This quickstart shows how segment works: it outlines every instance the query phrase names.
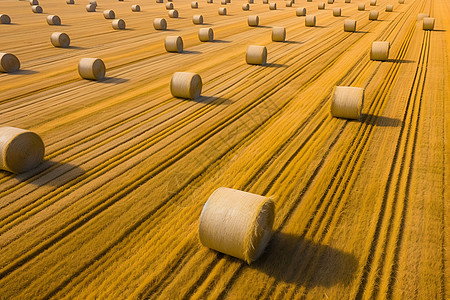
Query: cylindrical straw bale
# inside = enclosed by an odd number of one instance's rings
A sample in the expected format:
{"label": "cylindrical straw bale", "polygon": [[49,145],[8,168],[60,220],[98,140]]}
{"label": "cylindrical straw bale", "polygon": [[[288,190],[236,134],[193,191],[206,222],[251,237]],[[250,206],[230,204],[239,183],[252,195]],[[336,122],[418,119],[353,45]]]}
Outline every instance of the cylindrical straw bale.
{"label": "cylindrical straw bale", "polygon": [[213,0],[207,0],[207,3],[213,3]]}
{"label": "cylindrical straw bale", "polygon": [[193,24],[198,25],[204,24],[203,23],[203,16],[201,15],[194,15],[192,19],[193,23]]}
{"label": "cylindrical straw bale", "polygon": [[399,5],[400,4],[404,4],[406,2],[403,0],[398,0]]}
{"label": "cylindrical straw bale", "polygon": [[214,40],[214,36],[213,29],[211,28],[200,28],[198,34],[199,40],[203,42],[211,42]]}
{"label": "cylindrical straw bale", "polygon": [[30,0],[29,2],[31,6],[35,5],[39,5],[39,1],[37,0]]}
{"label": "cylindrical straw bale", "polygon": [[224,7],[220,7],[218,10],[218,14],[221,15],[227,15],[227,9]]}
{"label": "cylindrical straw bale", "polygon": [[254,4],[254,0],[248,0],[249,5],[250,4]]}
{"label": "cylindrical straw bale", "polygon": [[261,65],[265,65],[267,60],[267,48],[264,46],[249,45],[247,49],[246,54],[246,60],[247,64]]}
{"label": "cylindrical straw bale", "polygon": [[435,20],[435,18],[431,18],[427,17],[423,19],[423,30],[434,30]]}
{"label": "cylindrical straw bale", "polygon": [[178,18],[179,15],[177,10],[170,10],[168,13],[169,17],[172,18]]}
{"label": "cylindrical straw bale", "polygon": [[324,10],[325,8],[325,2],[322,2],[318,4],[318,9],[320,10]]}
{"label": "cylindrical straw bale", "polygon": [[166,30],[167,28],[167,23],[165,19],[163,18],[155,18],[153,22],[154,29],[159,30]]}
{"label": "cylindrical straw bale", "polygon": [[355,32],[356,30],[356,20],[348,19],[344,21],[344,31],[347,32]]}
{"label": "cylindrical straw bale", "polygon": [[48,15],[46,19],[48,24],[51,25],[61,25],[61,18],[60,20],[59,16],[55,15]]}
{"label": "cylindrical straw bale", "polygon": [[333,15],[334,17],[338,17],[341,16],[341,8],[333,8]]}
{"label": "cylindrical straw bale", "polygon": [[327,3],[330,4],[334,4],[334,0],[328,0]]}
{"label": "cylindrical straw bale", "polygon": [[248,11],[250,9],[250,5],[248,3],[244,3],[242,6],[242,10],[244,11]]}
{"label": "cylindrical straw bale", "polygon": [[200,76],[196,73],[182,72],[176,72],[173,76],[170,83],[170,89],[173,96],[179,98],[190,99],[194,99],[198,98],[201,94],[202,86],[202,80]]}
{"label": "cylindrical straw bale", "polygon": [[276,10],[277,8],[276,3],[269,3],[269,9],[272,10]]}
{"label": "cylindrical straw bale", "polygon": [[197,9],[198,7],[198,2],[194,1],[195,2],[191,2],[191,8],[193,9]]}
{"label": "cylindrical straw bale", "polygon": [[140,5],[135,4],[137,5],[132,5],[131,8],[132,12],[140,12]]}
{"label": "cylindrical straw bale", "polygon": [[360,117],[364,99],[364,90],[363,88],[343,86],[336,86],[331,104],[331,113],[333,117],[343,118],[350,119],[354,119],[358,120]]}
{"label": "cylindrical straw bale", "polygon": [[312,0],[307,0],[307,2],[312,2]]}
{"label": "cylindrical straw bale", "polygon": [[388,41],[374,41],[372,44],[370,55],[370,59],[373,60],[384,61],[388,60],[390,44]]}
{"label": "cylindrical straw bale", "polygon": [[305,26],[310,27],[315,27],[316,25],[316,16],[314,15],[307,15],[305,18]]}
{"label": "cylindrical straw bale", "polygon": [[164,43],[165,48],[167,52],[175,52],[179,53],[183,52],[183,42],[181,37],[179,36],[167,36]]}
{"label": "cylindrical straw bale", "polygon": [[351,3],[351,0],[345,0],[345,3]]}
{"label": "cylindrical straw bale", "polygon": [[259,17],[256,15],[252,15],[248,16],[248,25],[252,27],[257,27],[259,24]]}
{"label": "cylindrical straw bale", "polygon": [[269,4],[269,0],[263,0],[263,4]]}
{"label": "cylindrical straw bale", "polygon": [[14,127],[0,127],[0,152],[2,156],[0,160],[0,169],[15,173],[22,173],[37,167],[43,160],[45,152],[45,146],[40,136],[34,132]]}
{"label": "cylindrical straw bale", "polygon": [[393,12],[393,5],[387,5],[385,11],[388,12]]}
{"label": "cylindrical straw bale", "polygon": [[231,3],[231,0],[225,0],[228,2],[226,3]]}
{"label": "cylindrical straw bale", "polygon": [[18,58],[14,55],[9,53],[0,53],[0,70],[1,72],[10,73],[18,71],[20,68],[20,62]]}
{"label": "cylindrical straw bale", "polygon": [[417,21],[423,20],[424,18],[429,17],[429,14],[423,13],[419,13],[417,17]]}
{"label": "cylindrical straw bale", "polygon": [[87,4],[89,5],[86,5],[86,11],[89,12],[95,12],[96,10],[96,6],[91,4]]}
{"label": "cylindrical straw bale", "polygon": [[122,19],[116,19],[112,21],[112,28],[116,30],[125,30],[126,26],[125,21]]}
{"label": "cylindrical straw bale", "polygon": [[302,7],[303,8],[297,8],[296,13],[297,16],[306,16],[306,8]]}
{"label": "cylindrical straw bale", "polygon": [[272,227],[274,222],[275,210],[274,202],[271,198],[258,195],[229,188],[221,187],[214,191],[205,204],[201,213],[199,225],[199,237],[200,241],[204,246],[228,255],[244,260],[249,264],[260,257],[270,240],[273,233]]}
{"label": "cylindrical straw bale", "polygon": [[73,0],[66,0],[66,4],[75,4],[75,1]]}
{"label": "cylindrical straw bale", "polygon": [[115,19],[115,12],[112,10],[105,10],[103,13],[105,19]]}
{"label": "cylindrical straw bale", "polygon": [[286,7],[292,7],[293,3],[292,1],[286,1],[285,3]]}
{"label": "cylindrical straw bale", "polygon": [[104,63],[101,59],[97,58],[82,58],[79,62],[78,67],[78,71],[80,76],[85,79],[98,80],[102,80],[105,76],[106,68]]}
{"label": "cylindrical straw bale", "polygon": [[226,5],[228,3],[227,0],[221,0],[221,5]]}
{"label": "cylindrical straw bale", "polygon": [[376,6],[376,2],[378,1],[375,0],[371,0],[370,2],[370,6]]}
{"label": "cylindrical straw bale", "polygon": [[173,3],[169,2],[165,3],[165,6],[166,10],[172,10],[174,7]]}
{"label": "cylindrical straw bale", "polygon": [[32,8],[32,12],[35,13],[43,13],[43,10],[41,6],[37,5],[30,7]]}
{"label": "cylindrical straw bale", "polygon": [[90,4],[94,5],[96,8],[98,6],[97,2],[94,0],[90,0],[89,3]]}
{"label": "cylindrical straw bale", "polygon": [[65,33],[58,32],[54,32],[51,36],[51,43],[56,47],[66,48],[69,47],[70,43],[70,39],[68,35]]}
{"label": "cylindrical straw bale", "polygon": [[283,27],[273,27],[272,30],[272,41],[277,42],[283,42],[285,41],[286,33],[286,29]]}
{"label": "cylindrical straw bale", "polygon": [[378,16],[379,12],[375,10],[371,10],[369,14],[369,20],[377,20],[378,18]]}
{"label": "cylindrical straw bale", "polygon": [[358,10],[360,11],[364,11],[365,9],[365,4],[363,3],[359,3],[358,6]]}
{"label": "cylindrical straw bale", "polygon": [[10,24],[11,22],[11,20],[9,16],[5,14],[0,14],[0,23],[3,24]]}
{"label": "cylindrical straw bale", "polygon": [[163,3],[163,0],[156,0],[156,3]]}

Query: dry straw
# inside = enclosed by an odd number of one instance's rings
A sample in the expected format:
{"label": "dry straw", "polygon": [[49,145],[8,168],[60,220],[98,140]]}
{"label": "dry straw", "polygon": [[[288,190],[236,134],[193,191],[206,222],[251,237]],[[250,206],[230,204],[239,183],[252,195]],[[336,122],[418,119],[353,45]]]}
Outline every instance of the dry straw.
{"label": "dry straw", "polygon": [[20,62],[18,58],[14,55],[9,53],[0,53],[0,70],[1,72],[10,73],[18,71],[20,68]]}
{"label": "dry straw", "polygon": [[364,11],[365,9],[365,4],[363,3],[359,3],[358,6],[358,10],[360,11]]}
{"label": "dry straw", "polygon": [[174,52],[179,53],[183,52],[183,41],[181,37],[179,36],[167,36],[164,43],[165,48],[167,52]]}
{"label": "dry straw", "polygon": [[394,5],[387,5],[385,11],[388,12],[393,12],[394,7],[392,6]]}
{"label": "dry straw", "polygon": [[351,3],[351,0],[345,0],[345,3]]}
{"label": "dry straw", "polygon": [[126,24],[124,20],[122,19],[117,19],[112,21],[112,28],[116,30],[125,30],[126,26]]}
{"label": "dry straw", "polygon": [[221,5],[226,5],[228,3],[227,0],[221,0]]}
{"label": "dry straw", "polygon": [[69,47],[70,43],[70,39],[68,35],[65,33],[57,32],[53,32],[50,38],[50,39],[53,46],[58,47],[65,48]]}
{"label": "dry straw", "polygon": [[292,1],[286,1],[285,3],[286,7],[292,7],[293,3]]}
{"label": "dry straw", "polygon": [[212,42],[214,39],[214,33],[212,28],[200,28],[198,34],[199,40],[202,42]]}
{"label": "dry straw", "polygon": [[207,0],[207,3],[213,3],[213,0]]}
{"label": "dry straw", "polygon": [[43,160],[45,152],[45,147],[43,142],[39,135],[30,131],[13,127],[0,127],[0,150],[2,157],[0,160],[0,169],[15,173],[22,173],[37,167]]}
{"label": "dry straw", "polygon": [[163,18],[155,18],[153,22],[153,25],[156,30],[166,30],[167,28],[167,23],[165,19]]}
{"label": "dry straw", "polygon": [[96,10],[96,6],[92,4],[88,4],[87,6],[86,4],[86,11],[89,12],[95,12]]}
{"label": "dry straw", "polygon": [[369,20],[377,20],[378,18],[379,12],[375,10],[371,10],[369,14]]}
{"label": "dry straw", "polygon": [[249,5],[250,4],[254,4],[254,0],[248,0]]}
{"label": "dry straw", "polygon": [[429,17],[429,14],[423,13],[419,13],[417,17],[417,21],[423,20],[424,18]]}
{"label": "dry straw", "polygon": [[265,65],[267,60],[267,48],[264,46],[249,45],[246,52],[246,62],[247,64],[260,65]]}
{"label": "dry straw", "polygon": [[384,61],[388,60],[389,53],[390,43],[386,41],[374,41],[371,48],[370,57],[371,60]]}
{"label": "dry straw", "polygon": [[244,11],[248,11],[250,9],[250,5],[248,3],[244,3],[243,5],[242,3],[242,10]]}
{"label": "dry straw", "polygon": [[315,27],[316,25],[316,16],[314,15],[307,15],[305,18],[305,26],[310,27]]}
{"label": "dry straw", "polygon": [[10,24],[11,22],[11,20],[9,16],[5,14],[0,14],[0,23],[3,24]]}
{"label": "dry straw", "polygon": [[303,8],[297,8],[296,13],[297,16],[306,16],[306,8],[302,7]]}
{"label": "dry straw", "polygon": [[435,18],[433,18],[427,17],[423,19],[423,30],[434,30],[435,20]]}
{"label": "dry straw", "polygon": [[51,25],[61,25],[61,18],[60,20],[59,16],[55,15],[48,15],[46,19],[48,24]]}
{"label": "dry straw", "polygon": [[340,17],[341,15],[341,8],[333,8],[333,16],[336,17]]}
{"label": "dry straw", "polygon": [[202,88],[202,82],[201,78],[198,74],[194,73],[184,72],[176,72],[173,76],[170,83],[170,87],[171,93],[174,97],[186,99],[195,99],[200,97]]}
{"label": "dry straw", "polygon": [[320,10],[324,10],[325,8],[325,2],[322,2],[318,4],[318,9]]}
{"label": "dry straw", "polygon": [[375,0],[371,0],[370,2],[370,6],[376,6],[376,2],[378,1]]}
{"label": "dry straw", "polygon": [[355,32],[356,30],[356,20],[348,19],[344,21],[344,31],[347,32]]}
{"label": "dry straw", "polygon": [[269,4],[269,0],[263,0],[263,4]]}
{"label": "dry straw", "polygon": [[252,27],[257,27],[259,24],[259,17],[256,15],[252,15],[248,16],[248,25]]}
{"label": "dry straw", "polygon": [[400,4],[404,4],[406,2],[403,0],[398,0],[399,5]]}
{"label": "dry straw", "polygon": [[198,25],[204,24],[203,23],[203,16],[201,15],[194,15],[192,20],[193,22],[193,24]]}
{"label": "dry straw", "polygon": [[272,10],[276,10],[277,8],[277,7],[276,3],[269,3],[269,9]]}
{"label": "dry straw", "polygon": [[80,76],[85,79],[96,80],[102,80],[105,76],[106,68],[104,63],[101,59],[97,58],[82,58],[79,62],[78,67],[78,71]]}
{"label": "dry straw", "polygon": [[178,18],[179,15],[177,10],[170,10],[168,13],[169,17],[172,18]]}
{"label": "dry straw", "polygon": [[32,12],[35,13],[43,13],[43,10],[41,6],[37,5],[30,7],[32,8]]}
{"label": "dry straw", "polygon": [[258,195],[229,188],[221,187],[214,191],[205,204],[201,213],[199,225],[199,237],[200,241],[204,246],[228,255],[244,260],[249,264],[259,258],[263,252],[271,238],[273,233],[273,225],[275,213],[275,205],[271,198]]}
{"label": "dry straw", "polygon": [[91,0],[91,1],[88,2],[96,7],[98,6],[97,2],[95,0]]}
{"label": "dry straw", "polygon": [[327,3],[330,4],[334,4],[334,0],[328,0]]}
{"label": "dry straw", "polygon": [[173,3],[169,2],[165,4],[166,11],[167,10],[172,10],[174,7]]}
{"label": "dry straw", "polygon": [[139,5],[135,4],[137,5],[132,5],[131,8],[132,12],[140,12],[140,10],[141,10]]}
{"label": "dry straw", "polygon": [[194,1],[196,2],[191,2],[191,8],[193,9],[197,9],[198,7],[198,2]]}
{"label": "dry straw", "polygon": [[218,14],[221,15],[227,15],[227,9],[224,7],[220,7],[218,10]]}
{"label": "dry straw", "polygon": [[163,3],[163,0],[156,0],[156,3]]}
{"label": "dry straw", "polygon": [[115,19],[115,12],[112,10],[105,10],[103,13],[104,18],[107,19]]}
{"label": "dry straw", "polygon": [[286,33],[286,29],[283,27],[273,27],[272,30],[272,41],[277,42],[283,42],[285,41]]}
{"label": "dry straw", "polygon": [[335,89],[333,98],[331,104],[331,113],[333,117],[343,118],[350,119],[354,119],[358,120],[360,118],[364,97],[364,89],[362,88],[343,86],[337,86]]}
{"label": "dry straw", "polygon": [[30,0],[29,2],[31,6],[38,5],[39,5],[39,1],[37,0]]}

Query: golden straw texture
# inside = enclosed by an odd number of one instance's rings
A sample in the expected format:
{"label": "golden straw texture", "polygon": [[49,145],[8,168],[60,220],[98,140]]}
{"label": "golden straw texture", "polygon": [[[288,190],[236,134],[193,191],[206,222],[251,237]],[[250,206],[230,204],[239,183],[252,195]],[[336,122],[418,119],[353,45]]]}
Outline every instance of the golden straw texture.
{"label": "golden straw texture", "polygon": [[200,97],[202,88],[202,80],[200,76],[196,73],[182,72],[176,72],[172,77],[170,84],[171,93],[174,97],[188,99],[195,99]]}
{"label": "golden straw texture", "polygon": [[370,55],[370,59],[373,60],[384,61],[388,60],[390,44],[386,41],[374,41],[372,44]]}
{"label": "golden straw texture", "polygon": [[344,31],[348,32],[352,32],[356,31],[356,20],[346,19],[344,22]]}
{"label": "golden straw texture", "polygon": [[286,33],[286,29],[283,27],[273,27],[272,30],[272,41],[279,42],[283,42],[285,41]]}
{"label": "golden straw texture", "polygon": [[259,24],[259,17],[256,15],[252,15],[248,16],[248,25],[252,27],[257,27]]}
{"label": "golden straw texture", "polygon": [[327,3],[330,4],[334,4],[334,0],[328,0]]}
{"label": "golden straw texture", "polygon": [[293,3],[292,1],[286,1],[285,3],[286,7],[292,7]]}
{"label": "golden straw texture", "polygon": [[0,53],[0,71],[2,72],[9,73],[18,71],[20,68],[20,62],[18,58],[14,55],[9,53]]}
{"label": "golden straw texture", "polygon": [[167,28],[167,23],[165,19],[163,18],[155,18],[153,22],[153,25],[156,30],[166,30]]}
{"label": "golden straw texture", "polygon": [[53,45],[53,46],[58,47],[65,48],[69,47],[70,43],[70,39],[68,35],[65,33],[57,32],[53,32],[50,38]]}
{"label": "golden straw texture", "polygon": [[167,52],[175,52],[179,53],[183,52],[183,41],[181,37],[179,36],[167,36],[164,43],[165,48]]}
{"label": "golden straw texture", "polygon": [[103,13],[104,18],[107,19],[115,19],[115,12],[112,10],[105,10]]}
{"label": "golden straw texture", "polygon": [[315,27],[316,25],[316,16],[314,15],[307,15],[305,18],[305,26],[310,27]]}
{"label": "golden straw texture", "polygon": [[340,118],[353,119],[359,120],[360,116],[364,99],[364,90],[363,88],[343,86],[336,86],[331,104],[331,112],[332,116]]}
{"label": "golden straw texture", "polygon": [[417,21],[423,20],[424,18],[429,17],[429,14],[423,13],[419,13],[417,17]]}
{"label": "golden straw texture", "polygon": [[117,19],[112,21],[112,25],[113,29],[120,30],[124,30],[126,28],[126,24],[124,20],[122,19]]}
{"label": "golden straw texture", "polygon": [[97,58],[82,58],[79,62],[78,67],[78,71],[80,76],[85,79],[98,80],[102,80],[105,76],[106,68],[104,63],[101,59]]}
{"label": "golden straw texture", "polygon": [[11,22],[11,20],[9,16],[5,14],[0,14],[0,23],[3,24],[10,24]]}
{"label": "golden straw texture", "polygon": [[61,25],[61,18],[60,20],[59,16],[55,15],[48,15],[46,19],[48,24],[51,25]]}
{"label": "golden straw texture", "polygon": [[376,2],[378,1],[375,0],[371,0],[370,2],[370,6],[376,6]]}
{"label": "golden straw texture", "polygon": [[297,8],[296,13],[297,16],[306,16],[306,8],[302,7],[303,8]]}
{"label": "golden straw texture", "polygon": [[211,42],[214,40],[214,36],[213,29],[211,28],[200,28],[198,34],[199,40],[203,42]]}
{"label": "golden straw texture", "polygon": [[427,17],[423,19],[423,30],[433,30],[434,28],[435,20],[436,19]]}

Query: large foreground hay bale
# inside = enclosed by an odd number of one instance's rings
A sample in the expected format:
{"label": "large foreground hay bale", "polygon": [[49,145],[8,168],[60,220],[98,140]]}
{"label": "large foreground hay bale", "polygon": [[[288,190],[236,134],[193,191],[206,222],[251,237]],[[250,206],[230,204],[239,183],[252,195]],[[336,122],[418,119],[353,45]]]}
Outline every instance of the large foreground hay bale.
{"label": "large foreground hay bale", "polygon": [[346,19],[344,22],[344,31],[347,32],[355,32],[356,30],[356,20]]}
{"label": "large foreground hay bale", "polygon": [[170,83],[170,87],[171,93],[174,97],[188,99],[194,99],[198,98],[201,94],[202,86],[202,82],[201,78],[198,74],[194,73],[184,72],[176,72],[173,76]]}
{"label": "large foreground hay bale", "polygon": [[286,33],[286,29],[283,27],[273,27],[272,30],[272,41],[277,42],[283,42],[285,41]]}
{"label": "large foreground hay bale", "polygon": [[229,188],[221,187],[214,191],[205,204],[200,217],[199,232],[199,238],[202,244],[207,247],[243,260],[249,263],[257,259],[263,252],[271,238],[273,233],[272,229],[275,213],[275,209],[274,202],[270,198]]}
{"label": "large foreground hay bale", "polygon": [[78,67],[78,71],[80,76],[85,79],[96,80],[102,80],[105,76],[106,68],[104,63],[101,59],[97,58],[82,58],[79,62]]}
{"label": "large foreground hay bale", "polygon": [[361,114],[362,107],[364,98],[364,90],[363,88],[343,86],[336,86],[331,104],[331,112],[332,116],[340,118],[353,119],[358,120]]}
{"label": "large foreground hay bale", "polygon": [[212,42],[214,39],[214,33],[212,28],[200,28],[198,34],[199,40],[203,42]]}
{"label": "large foreground hay bale", "polygon": [[18,71],[20,68],[20,62],[18,58],[14,55],[9,53],[0,53],[0,72],[10,73]]}
{"label": "large foreground hay bale", "polygon": [[423,18],[423,30],[434,30],[435,20],[435,18],[431,18],[427,17],[425,18]]}
{"label": "large foreground hay bale", "polygon": [[267,60],[267,49],[265,46],[249,45],[246,52],[246,60],[247,64],[261,65],[265,65]]}
{"label": "large foreground hay bale", "polygon": [[256,15],[252,15],[248,16],[248,25],[252,27],[257,27],[259,24],[259,17]]}
{"label": "large foreground hay bale", "polygon": [[373,60],[384,61],[388,60],[389,53],[390,43],[386,41],[374,41],[372,44],[370,55],[370,59]]}
{"label": "large foreground hay bale", "polygon": [[53,46],[58,47],[65,48],[69,47],[70,43],[70,39],[68,35],[65,33],[57,32],[53,32],[50,38],[53,45]]}
{"label": "large foreground hay bale", "polygon": [[179,53],[183,52],[183,41],[181,37],[179,36],[167,36],[164,43],[165,48],[167,52],[174,52]]}

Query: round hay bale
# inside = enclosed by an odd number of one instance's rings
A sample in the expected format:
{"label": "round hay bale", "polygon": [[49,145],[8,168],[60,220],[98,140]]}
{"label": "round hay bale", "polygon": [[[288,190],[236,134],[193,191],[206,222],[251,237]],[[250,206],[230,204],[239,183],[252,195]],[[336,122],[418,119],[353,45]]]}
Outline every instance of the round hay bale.
{"label": "round hay bale", "polygon": [[198,2],[194,1],[195,2],[191,2],[191,8],[193,9],[197,9],[198,7]]}
{"label": "round hay bale", "polygon": [[336,17],[340,17],[341,15],[341,8],[333,8],[333,16]]}
{"label": "round hay bale", "polygon": [[318,9],[320,10],[324,10],[325,8],[325,2],[320,3],[318,5]]}
{"label": "round hay bale", "polygon": [[257,27],[259,24],[259,17],[256,15],[252,15],[248,16],[248,25],[252,27]]}
{"label": "round hay bale", "polygon": [[269,9],[272,10],[276,10],[277,8],[276,3],[269,3]]}
{"label": "round hay bale", "polygon": [[177,10],[170,10],[168,13],[169,17],[172,18],[178,18],[179,15]]}
{"label": "round hay bale", "polygon": [[250,5],[248,3],[244,3],[242,6],[242,10],[244,11],[248,11],[250,9]]}
{"label": "round hay bale", "polygon": [[43,10],[41,6],[37,5],[30,7],[32,8],[32,12],[35,13],[43,13]]}
{"label": "round hay bale", "polygon": [[39,5],[39,1],[37,0],[29,0],[29,2],[31,6],[38,5]]}
{"label": "round hay bale", "polygon": [[213,3],[213,0],[207,0],[207,3]]}
{"label": "round hay bale", "polygon": [[89,12],[95,12],[96,10],[96,6],[92,4],[88,4],[87,6],[86,4],[86,11]]}
{"label": "round hay bale", "polygon": [[201,15],[194,15],[192,20],[193,22],[193,24],[198,25],[204,24],[203,23],[203,16]]}
{"label": "round hay bale", "polygon": [[254,4],[254,0],[248,0],[249,5],[250,4]]}
{"label": "round hay bale", "polygon": [[292,7],[293,4],[292,1],[286,1],[285,3],[286,7]]}
{"label": "round hay bale", "polygon": [[388,12],[393,12],[394,7],[392,6],[394,5],[387,5],[385,11]]}
{"label": "round hay bale", "polygon": [[3,24],[10,24],[11,22],[11,20],[9,16],[5,14],[0,14],[0,23]]}
{"label": "round hay bale", "polygon": [[140,6],[136,4],[137,5],[132,5],[131,8],[132,12],[140,12]]}
{"label": "round hay bale", "polygon": [[351,3],[351,0],[345,0],[345,3]]}
{"label": "round hay bale", "polygon": [[347,32],[355,32],[356,30],[356,20],[348,19],[344,21],[344,31]]}
{"label": "round hay bale", "polygon": [[247,64],[260,65],[265,65],[267,60],[267,48],[264,46],[249,45],[246,52],[246,62]]}
{"label": "round hay bale", "polygon": [[307,0],[307,2],[312,2],[312,0]]}
{"label": "round hay bale", "polygon": [[226,5],[228,3],[227,0],[221,0],[221,5]]}
{"label": "round hay bale", "polygon": [[156,0],[156,3],[163,3],[163,0]]}
{"label": "round hay bale", "polygon": [[370,6],[376,6],[376,2],[378,1],[375,0],[371,0],[370,2]]}
{"label": "round hay bale", "polygon": [[60,20],[59,16],[55,15],[48,15],[46,19],[48,24],[51,25],[61,25],[61,18]]}
{"label": "round hay bale", "polygon": [[398,0],[399,5],[400,4],[404,4],[406,2],[403,0]]}
{"label": "round hay bale", "polygon": [[0,71],[6,73],[10,73],[18,71],[20,68],[20,62],[18,58],[14,55],[9,53],[0,53]]}
{"label": "round hay bale", "polygon": [[371,60],[384,61],[388,60],[390,44],[388,41],[374,41],[371,48],[370,57]]}
{"label": "round hay bale", "polygon": [[97,58],[82,58],[79,62],[78,67],[78,71],[80,76],[85,79],[96,80],[102,80],[105,76],[106,68],[104,63],[101,59]]}
{"label": "round hay bale", "polygon": [[283,42],[285,41],[286,33],[286,29],[283,27],[273,27],[272,30],[272,41],[277,42]]}
{"label": "round hay bale", "polygon": [[369,14],[369,20],[377,20],[378,18],[379,12],[375,10],[371,10]]}
{"label": "round hay bale", "polygon": [[423,19],[423,30],[430,30],[428,31],[434,30],[435,20],[435,18],[433,18],[427,17]]}
{"label": "round hay bale", "polygon": [[201,94],[202,86],[202,80],[200,76],[196,73],[182,72],[176,72],[173,76],[170,83],[170,87],[171,93],[174,97],[188,99],[194,99],[198,98]]}
{"label": "round hay bale", "polygon": [[429,14],[423,13],[419,13],[417,17],[417,21],[423,20],[424,18],[429,17]]}
{"label": "round hay bale", "polygon": [[43,160],[45,152],[45,146],[40,136],[34,132],[14,127],[0,127],[0,152],[2,156],[0,160],[0,169],[14,173],[22,173],[37,167]]}
{"label": "round hay bale", "polygon": [[169,2],[164,4],[166,5],[165,6],[166,10],[172,10],[174,7],[173,3]]}
{"label": "round hay bale", "polygon": [[297,8],[296,13],[297,16],[306,16],[306,8],[302,7],[303,8]]}
{"label": "round hay bale", "polygon": [[204,206],[200,216],[199,229],[199,238],[202,245],[209,248],[217,251],[243,260],[249,264],[260,257],[270,240],[273,233],[272,229],[274,221],[275,211],[275,205],[271,198],[258,195],[229,188],[222,187],[215,190],[208,199]]}
{"label": "round hay bale", "polygon": [[116,30],[125,30],[126,28],[126,24],[124,20],[122,19],[116,19],[112,21],[112,28]]}
{"label": "round hay bale", "polygon": [[50,38],[53,45],[53,46],[58,47],[65,48],[69,47],[70,43],[70,39],[68,35],[65,33],[57,32],[53,32],[55,33],[52,33]]}
{"label": "round hay bale", "polygon": [[104,12],[103,10],[103,15],[105,19],[115,19],[115,12],[112,10],[105,10]]}
{"label": "round hay bale", "polygon": [[231,3],[231,0],[226,0],[227,3]]}
{"label": "round hay bale", "polygon": [[75,4],[75,1],[73,0],[66,0],[66,4],[73,5],[71,4]]}
{"label": "round hay bale", "polygon": [[354,119],[358,120],[360,118],[364,97],[364,90],[363,88],[343,86],[337,86],[335,89],[333,98],[331,104],[331,113],[333,117],[343,118],[350,119]]}
{"label": "round hay bale", "polygon": [[358,10],[360,11],[364,11],[365,9],[365,4],[363,3],[359,3],[358,6]]}
{"label": "round hay bale", "polygon": [[227,15],[227,9],[224,7],[220,7],[218,10],[218,14],[221,15]]}
{"label": "round hay bale", "polygon": [[315,27],[316,25],[316,16],[314,15],[307,15],[305,18],[305,26],[310,27]]}
{"label": "round hay bale", "polygon": [[167,52],[174,52],[179,53],[183,52],[183,42],[181,37],[179,36],[167,36],[164,43],[165,48]]}
{"label": "round hay bale", "polygon": [[328,0],[327,3],[330,4],[334,4],[334,0]]}
{"label": "round hay bale", "polygon": [[96,8],[98,6],[97,1],[93,0],[90,0],[89,3],[90,4],[94,5]]}
{"label": "round hay bale", "polygon": [[263,4],[269,4],[269,0],[263,0]]}
{"label": "round hay bale", "polygon": [[212,42],[214,39],[214,33],[212,28],[200,28],[198,34],[199,40],[202,42]]}
{"label": "round hay bale", "polygon": [[163,18],[155,18],[153,22],[154,29],[159,30],[166,30],[167,28],[167,23],[165,19]]}

